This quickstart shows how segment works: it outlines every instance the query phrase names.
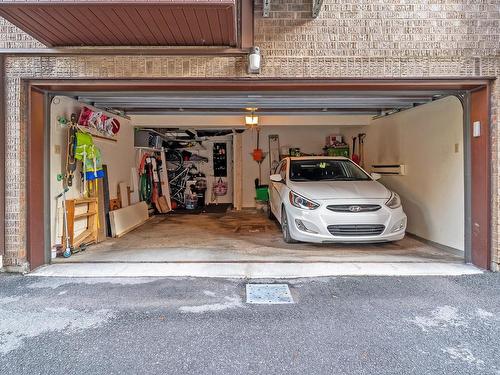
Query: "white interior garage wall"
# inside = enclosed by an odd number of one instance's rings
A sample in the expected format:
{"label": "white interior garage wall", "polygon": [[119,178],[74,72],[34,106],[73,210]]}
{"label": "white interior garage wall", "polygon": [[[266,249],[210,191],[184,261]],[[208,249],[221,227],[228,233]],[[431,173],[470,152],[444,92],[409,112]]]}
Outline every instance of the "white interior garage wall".
{"label": "white interior garage wall", "polygon": [[463,111],[460,101],[455,97],[448,97],[443,99],[373,121],[370,125],[362,128],[367,134],[365,142],[365,153],[367,170],[371,164],[405,164],[407,168],[407,176],[384,176],[380,182],[401,195],[404,209],[408,216],[408,232],[434,242],[464,251],[464,164],[463,141]]}
{"label": "white interior garage wall", "polygon": [[[56,197],[62,190],[62,182],[57,181],[57,175],[65,172],[67,135],[67,129],[60,126],[57,119],[60,115],[69,119],[72,113],[79,113],[83,105],[77,101],[63,96],[56,96],[51,103],[50,122],[50,186],[51,208],[51,243],[54,244],[56,239]],[[117,142],[94,138],[94,142],[101,151],[102,164],[107,164],[110,198],[117,198],[117,187],[120,182],[130,183],[131,168],[136,166],[134,146],[134,130],[130,120],[108,114],[119,119],[121,127],[117,137]],[[80,197],[81,186],[80,173],[80,168],[78,167],[73,181],[73,185],[67,193],[66,198],[71,199]],[[85,223],[75,223],[75,232],[77,233]],[[61,205],[61,199],[58,204]]]}
{"label": "white interior garage wall", "polygon": [[[294,147],[300,148],[302,153],[321,154],[325,143],[325,138],[330,134],[342,134],[343,126],[282,126],[287,124],[283,124],[279,126],[262,126],[260,132],[260,147],[267,155],[261,166],[262,184],[269,184],[270,167],[268,151],[269,151],[269,135],[275,134],[279,136],[280,145],[281,149],[287,153],[289,148]],[[243,197],[242,201],[243,207],[255,207],[255,180],[259,175],[258,163],[253,160],[252,153],[256,146],[256,130],[246,130],[243,134],[242,140],[243,156],[242,164],[243,168]]]}

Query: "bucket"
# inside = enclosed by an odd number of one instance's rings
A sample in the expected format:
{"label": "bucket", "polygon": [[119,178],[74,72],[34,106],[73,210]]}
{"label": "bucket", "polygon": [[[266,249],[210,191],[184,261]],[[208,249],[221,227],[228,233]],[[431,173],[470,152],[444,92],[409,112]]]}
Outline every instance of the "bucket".
{"label": "bucket", "polygon": [[193,210],[196,209],[198,200],[198,198],[195,194],[194,196],[186,196],[185,201],[185,208],[189,210]]}
{"label": "bucket", "polygon": [[256,200],[259,201],[267,202],[269,200],[268,189],[268,185],[261,185],[256,188]]}

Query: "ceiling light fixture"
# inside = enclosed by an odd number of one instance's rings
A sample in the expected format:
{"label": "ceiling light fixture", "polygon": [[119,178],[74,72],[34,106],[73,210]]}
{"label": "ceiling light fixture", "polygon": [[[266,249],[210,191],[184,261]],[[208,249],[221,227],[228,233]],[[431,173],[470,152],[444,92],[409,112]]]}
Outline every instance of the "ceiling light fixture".
{"label": "ceiling light fixture", "polygon": [[245,122],[246,126],[253,127],[259,126],[258,125],[259,119],[257,115],[253,112],[249,115],[246,115],[245,118]]}

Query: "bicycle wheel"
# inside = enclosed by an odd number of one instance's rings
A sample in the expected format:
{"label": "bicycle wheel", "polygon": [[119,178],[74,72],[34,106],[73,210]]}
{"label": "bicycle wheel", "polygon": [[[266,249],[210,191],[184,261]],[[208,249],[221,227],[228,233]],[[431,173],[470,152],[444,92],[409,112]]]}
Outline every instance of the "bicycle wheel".
{"label": "bicycle wheel", "polygon": [[183,167],[183,159],[182,154],[178,151],[172,150],[168,150],[170,151],[166,151],[165,155],[166,159],[166,168],[168,173],[171,174],[180,171]]}

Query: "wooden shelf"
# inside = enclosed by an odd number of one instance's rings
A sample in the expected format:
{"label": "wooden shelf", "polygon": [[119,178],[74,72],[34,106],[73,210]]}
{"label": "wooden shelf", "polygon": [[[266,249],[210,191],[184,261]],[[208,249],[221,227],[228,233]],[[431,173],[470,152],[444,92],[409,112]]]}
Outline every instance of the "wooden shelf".
{"label": "wooden shelf", "polygon": [[149,147],[139,146],[134,146],[134,149],[139,150],[155,152],[163,152],[166,150],[163,147],[158,149]]}
{"label": "wooden shelf", "polygon": [[106,140],[110,141],[117,142],[117,141],[116,137],[113,137],[105,135],[92,128],[87,127],[79,125],[76,127],[81,131],[89,134],[94,138]]}
{"label": "wooden shelf", "polygon": [[97,199],[95,198],[82,198],[80,199],[76,199],[74,200],[74,204],[77,205],[85,204],[97,202]]}
{"label": "wooden shelf", "polygon": [[94,238],[94,234],[92,229],[86,229],[85,231],[81,233],[73,239],[73,247],[77,247],[86,242],[87,241],[84,240],[89,239],[88,243],[95,242]]}
{"label": "wooden shelf", "polygon": [[[74,199],[66,200],[67,219],[69,242],[73,248],[77,247],[84,243],[97,243],[98,239],[99,220],[98,217],[98,198],[81,198],[79,199]],[[75,220],[87,219],[87,224],[86,229],[81,233],[75,236],[74,230],[75,228]],[[75,207],[83,205],[87,205],[87,211],[82,213],[75,214]]]}
{"label": "wooden shelf", "polygon": [[90,211],[80,214],[78,214],[74,215],[74,220],[76,220],[84,218],[97,214],[97,212],[95,211]]}

